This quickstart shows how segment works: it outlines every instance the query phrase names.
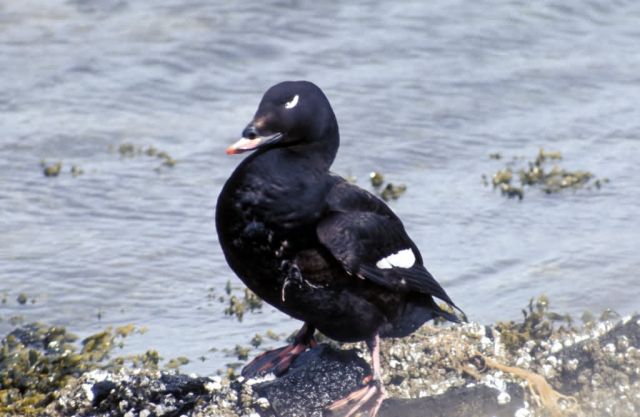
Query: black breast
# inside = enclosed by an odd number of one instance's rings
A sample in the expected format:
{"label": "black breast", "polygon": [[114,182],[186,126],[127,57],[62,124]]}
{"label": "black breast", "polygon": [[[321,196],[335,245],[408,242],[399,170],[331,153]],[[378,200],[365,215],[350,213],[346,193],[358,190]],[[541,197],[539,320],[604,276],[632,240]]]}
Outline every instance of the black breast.
{"label": "black breast", "polygon": [[307,170],[304,176],[291,175],[289,171],[273,170],[273,166],[287,166],[294,173],[296,167],[289,161],[283,162],[278,152],[272,150],[266,154],[255,153],[241,163],[224,187],[218,198],[216,221],[220,243],[229,264],[249,288],[268,302],[278,306],[287,272],[283,264],[295,262],[297,254],[319,246],[314,229],[324,210],[326,190],[330,187],[322,180],[327,177]]}

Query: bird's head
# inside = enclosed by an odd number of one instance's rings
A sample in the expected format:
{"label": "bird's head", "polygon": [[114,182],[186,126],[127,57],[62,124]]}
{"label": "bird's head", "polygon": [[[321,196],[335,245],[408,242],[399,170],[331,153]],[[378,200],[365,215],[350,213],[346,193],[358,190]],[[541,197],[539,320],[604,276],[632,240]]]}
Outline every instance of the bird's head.
{"label": "bird's head", "polygon": [[252,120],[242,132],[242,138],[227,148],[227,154],[236,154],[249,151],[288,147],[304,150],[307,145],[325,149],[332,152],[332,161],[339,144],[339,138],[337,122],[329,101],[319,87],[309,81],[286,81],[275,85],[268,89],[264,95]]}

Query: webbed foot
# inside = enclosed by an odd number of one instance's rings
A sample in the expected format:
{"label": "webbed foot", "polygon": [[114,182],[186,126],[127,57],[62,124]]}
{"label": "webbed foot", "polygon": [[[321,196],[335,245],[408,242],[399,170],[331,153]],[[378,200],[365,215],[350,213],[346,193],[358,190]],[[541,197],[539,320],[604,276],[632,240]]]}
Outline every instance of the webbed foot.
{"label": "webbed foot", "polygon": [[302,353],[308,349],[317,345],[317,343],[313,336],[315,329],[309,325],[305,324],[298,333],[293,344],[283,347],[262,353],[242,369],[241,374],[244,378],[249,378],[266,375],[272,372],[276,377],[284,374],[295,359]]}
{"label": "webbed foot", "polygon": [[326,409],[331,417],[351,417],[358,413],[364,413],[369,417],[375,417],[383,401],[387,395],[381,382],[372,378],[372,376],[368,376],[365,380],[366,385],[358,390],[352,392],[344,398],[334,402]]}

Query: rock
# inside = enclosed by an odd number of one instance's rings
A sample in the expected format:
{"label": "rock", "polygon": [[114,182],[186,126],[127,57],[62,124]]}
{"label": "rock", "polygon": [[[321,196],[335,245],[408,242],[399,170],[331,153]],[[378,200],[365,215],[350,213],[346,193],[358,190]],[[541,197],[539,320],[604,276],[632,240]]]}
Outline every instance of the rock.
{"label": "rock", "polygon": [[[278,417],[323,417],[322,410],[334,401],[343,397],[361,387],[360,381],[370,373],[370,366],[353,350],[342,351],[325,344],[321,344],[298,358],[287,374],[275,380],[258,384],[253,387],[257,394],[266,398],[270,402],[272,415]],[[445,417],[481,415],[512,417],[518,409],[524,407],[524,390],[518,384],[508,384],[507,390],[501,392],[511,398],[506,404],[499,404],[500,390],[483,385],[453,388],[441,395],[416,399],[391,398],[384,401],[377,417]]]}
{"label": "rock", "polygon": [[115,390],[117,386],[114,382],[108,380],[96,382],[91,388],[91,391],[93,395],[92,404],[94,407],[99,405],[103,401]]}
{"label": "rock", "polygon": [[[72,386],[62,391],[59,397],[47,410],[49,416],[89,415],[99,417],[112,417],[124,415],[161,415],[166,417],[218,415],[223,416],[241,416],[253,413],[265,417],[324,417],[323,409],[334,401],[343,397],[361,386],[360,382],[370,371],[368,364],[353,350],[339,350],[324,343],[300,356],[283,377],[264,382],[244,381],[227,382],[217,393],[207,389],[216,382],[213,378],[198,377],[141,370],[129,370],[123,369],[116,373],[108,372],[94,372],[84,375]],[[451,388],[443,394],[417,399],[392,398],[385,400],[378,417],[404,417],[513,416],[518,409],[524,407],[524,390],[520,385],[508,383],[504,392],[484,385]],[[247,409],[247,404],[242,404],[242,395],[250,395],[249,405],[254,404],[253,409]],[[500,397],[506,393],[510,400],[501,405]]]}
{"label": "rock", "polygon": [[[378,417],[432,417],[479,416],[513,417],[518,410],[524,408],[524,389],[516,384],[507,384],[507,391],[502,391],[483,385],[477,385],[470,387],[460,387],[452,388],[443,394],[417,399],[406,399],[392,398],[384,401],[380,410]],[[499,396],[507,392],[510,398],[508,402],[500,405]]]}
{"label": "rock", "polygon": [[[385,339],[382,344],[382,362],[386,388],[390,396],[382,405],[378,417],[425,417],[518,416],[548,415],[552,416],[615,415],[619,417],[637,417],[640,413],[640,316],[634,316],[615,323],[610,321],[590,323],[579,329],[572,326],[546,326],[546,311],[542,307],[537,315],[531,317],[535,324],[499,328],[472,323],[447,327],[427,325],[411,336],[403,339]],[[32,384],[30,397],[20,400],[19,386],[2,386],[9,381],[22,384],[23,378],[15,372],[32,363],[50,364],[52,359],[69,356],[71,336],[60,328],[25,326],[14,331],[3,340],[0,351],[0,375],[10,375],[13,379],[0,379],[0,415],[92,416],[97,417],[133,416],[304,417],[323,417],[326,406],[360,387],[363,379],[371,370],[356,345],[336,347],[323,343],[300,356],[283,376],[252,380],[190,376],[153,369],[101,368],[95,362],[93,368],[74,376],[84,365],[78,364],[63,386]],[[510,348],[503,344],[508,331],[519,332],[509,338]],[[45,411],[34,412],[33,401]],[[531,336],[526,340],[516,337],[523,334]],[[23,403],[24,409],[15,408]]]}
{"label": "rock", "polygon": [[322,417],[322,410],[336,400],[344,397],[361,386],[361,382],[365,376],[371,373],[369,365],[361,358],[357,354],[355,350],[337,350],[325,344],[321,344],[299,356],[286,374],[275,380],[254,385],[253,389],[259,396],[265,397],[269,402],[276,417],[292,417],[304,415],[311,417]]}

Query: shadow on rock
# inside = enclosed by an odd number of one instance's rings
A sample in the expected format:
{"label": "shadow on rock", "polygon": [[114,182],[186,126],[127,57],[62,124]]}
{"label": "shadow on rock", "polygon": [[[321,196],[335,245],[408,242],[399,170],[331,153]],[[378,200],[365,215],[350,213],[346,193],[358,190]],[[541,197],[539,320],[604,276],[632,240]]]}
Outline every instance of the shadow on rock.
{"label": "shadow on rock", "polygon": [[[321,417],[329,415],[324,409],[333,402],[344,397],[362,386],[361,382],[363,378],[371,373],[369,365],[353,350],[340,351],[324,343],[300,355],[293,364],[287,373],[278,379],[253,385],[254,392],[268,400],[271,405],[271,409],[260,414],[265,417]],[[377,417],[443,417],[479,415],[502,416],[513,416],[516,411],[523,406],[524,394],[523,388],[515,384],[508,384],[508,390],[511,400],[506,404],[500,404],[500,391],[486,386],[463,387],[453,388],[440,395],[417,399],[386,399]]]}

